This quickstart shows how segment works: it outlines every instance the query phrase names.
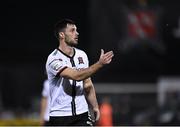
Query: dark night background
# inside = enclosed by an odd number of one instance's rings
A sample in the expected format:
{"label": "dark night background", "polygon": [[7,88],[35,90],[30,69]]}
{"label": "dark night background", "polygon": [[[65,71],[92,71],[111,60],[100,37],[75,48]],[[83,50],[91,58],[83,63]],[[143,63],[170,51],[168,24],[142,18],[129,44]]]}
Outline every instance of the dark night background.
{"label": "dark night background", "polygon": [[[55,23],[59,20],[63,18],[70,18],[76,21],[79,28],[79,32],[81,33],[80,42],[78,46],[79,47],[88,49],[86,39],[88,35],[87,32],[87,2],[85,1],[46,1],[7,1],[2,4],[3,9],[2,10],[3,14],[1,18],[2,24],[1,24],[3,29],[0,29],[3,31],[1,41],[0,52],[1,64],[0,68],[1,72],[1,85],[0,85],[2,97],[5,107],[13,107],[24,106],[22,107],[30,106],[28,100],[36,96],[41,94],[42,85],[43,81],[46,77],[44,73],[46,59],[50,52],[54,50],[58,46],[58,42],[54,36],[53,28]],[[27,103],[22,102],[26,101]],[[11,94],[11,96],[8,95]]]}
{"label": "dark night background", "polygon": [[[107,51],[110,50],[114,50],[115,56],[111,64],[101,70],[96,74],[92,78],[95,83],[107,82],[116,83],[155,83],[160,76],[180,76],[180,63],[179,58],[180,50],[180,38],[173,36],[173,30],[178,28],[178,21],[180,17],[180,7],[179,9],[180,1],[178,0],[152,0],[150,4],[160,6],[163,10],[160,26],[162,41],[167,50],[163,53],[158,53],[150,49],[143,51],[134,50],[136,51],[124,52],[117,49],[117,40],[123,36],[123,18],[120,13],[113,13],[113,9],[116,11],[118,7],[114,4],[114,8],[109,8],[111,4],[118,3],[122,8],[121,3],[133,2],[130,0],[114,0],[108,3],[108,0],[81,0],[37,1],[32,1],[28,0],[22,1],[11,1],[7,0],[1,4],[1,35],[0,58],[0,96],[3,103],[3,107],[8,108],[23,108],[28,109],[31,105],[31,101],[35,96],[40,96],[43,82],[46,77],[44,73],[44,69],[47,56],[58,46],[58,42],[54,36],[53,29],[55,23],[62,18],[69,18],[74,20],[78,28],[78,32],[80,33],[79,40],[79,44],[77,47],[84,50],[88,54],[90,63],[91,64],[97,61],[100,54],[100,49],[103,48]],[[106,18],[109,14],[114,18]],[[120,18],[116,18],[118,14]],[[105,6],[108,6],[105,11]]]}

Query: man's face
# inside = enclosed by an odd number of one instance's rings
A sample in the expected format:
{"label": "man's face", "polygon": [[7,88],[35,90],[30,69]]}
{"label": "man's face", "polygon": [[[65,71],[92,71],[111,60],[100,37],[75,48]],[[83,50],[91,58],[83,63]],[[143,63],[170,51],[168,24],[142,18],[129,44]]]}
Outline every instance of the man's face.
{"label": "man's face", "polygon": [[66,41],[67,45],[72,46],[74,46],[78,44],[78,38],[79,32],[78,34],[76,25],[71,24],[67,24],[67,28],[66,28],[64,33],[65,35],[65,43]]}

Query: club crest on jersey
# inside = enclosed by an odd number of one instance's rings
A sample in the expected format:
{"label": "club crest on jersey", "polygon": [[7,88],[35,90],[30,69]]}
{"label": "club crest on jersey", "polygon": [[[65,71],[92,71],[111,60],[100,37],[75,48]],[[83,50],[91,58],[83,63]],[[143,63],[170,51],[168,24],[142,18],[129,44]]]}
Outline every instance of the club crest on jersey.
{"label": "club crest on jersey", "polygon": [[82,57],[78,57],[79,64],[84,64],[83,58]]}

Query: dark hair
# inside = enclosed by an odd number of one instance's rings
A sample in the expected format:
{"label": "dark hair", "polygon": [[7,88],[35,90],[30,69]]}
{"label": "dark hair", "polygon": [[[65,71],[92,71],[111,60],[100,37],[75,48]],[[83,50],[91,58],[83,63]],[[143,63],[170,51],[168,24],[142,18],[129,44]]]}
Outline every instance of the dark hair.
{"label": "dark hair", "polygon": [[62,32],[67,26],[67,24],[74,24],[76,23],[72,20],[68,19],[61,19],[63,20],[59,20],[55,25],[54,29],[54,33],[56,38],[59,39],[59,32]]}

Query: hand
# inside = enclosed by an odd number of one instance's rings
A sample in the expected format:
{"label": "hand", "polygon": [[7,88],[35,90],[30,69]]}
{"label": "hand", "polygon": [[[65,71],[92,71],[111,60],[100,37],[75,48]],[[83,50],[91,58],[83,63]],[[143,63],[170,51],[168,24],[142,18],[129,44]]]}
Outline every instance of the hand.
{"label": "hand", "polygon": [[98,121],[100,118],[100,112],[98,108],[94,108],[93,110],[95,118],[95,121]]}
{"label": "hand", "polygon": [[111,62],[114,55],[113,51],[106,52],[104,55],[104,51],[105,50],[101,49],[101,54],[99,59],[99,63],[103,65],[108,64]]}

